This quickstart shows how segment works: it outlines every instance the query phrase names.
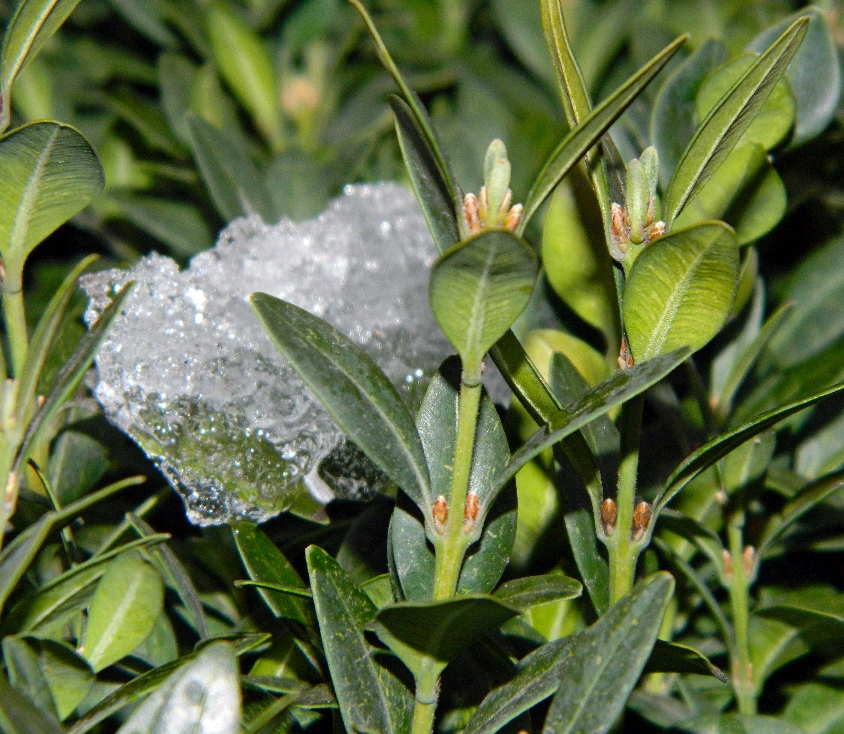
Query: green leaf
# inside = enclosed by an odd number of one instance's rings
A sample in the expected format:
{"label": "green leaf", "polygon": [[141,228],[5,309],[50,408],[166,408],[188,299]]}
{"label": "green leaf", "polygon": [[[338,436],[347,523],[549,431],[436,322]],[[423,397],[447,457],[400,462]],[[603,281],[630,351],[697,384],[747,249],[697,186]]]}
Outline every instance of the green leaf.
{"label": "green leaf", "polygon": [[662,491],[658,495],[654,504],[658,509],[663,507],[684,487],[695,477],[742,444],[788,417],[828,397],[844,390],[844,382],[799,400],[764,413],[742,425],[709,441],[686,458],[667,480]]}
{"label": "green leaf", "polygon": [[444,253],[460,240],[456,217],[463,215],[455,209],[453,186],[444,178],[435,155],[431,148],[423,130],[419,126],[411,108],[404,100],[391,95],[389,101],[394,114],[396,131],[399,144],[413,188],[439,253]]}
{"label": "green leaf", "polygon": [[538,274],[538,263],[534,250],[523,240],[507,230],[489,230],[481,233],[457,245],[442,255],[433,266],[430,287],[431,306],[436,320],[461,357],[466,378],[475,380],[485,354],[506,331],[527,306]]}
{"label": "green leaf", "polygon": [[582,593],[582,585],[576,580],[561,574],[557,573],[519,578],[502,584],[494,593],[495,597],[520,610],[524,611],[532,607],[557,601],[578,598]]}
{"label": "green leaf", "polygon": [[651,139],[659,154],[660,180],[667,184],[696,130],[696,99],[697,93],[707,74],[727,59],[727,51],[722,41],[709,38],[690,55],[665,82],[660,89],[654,102],[650,125]]}
{"label": "green leaf", "polygon": [[111,562],[99,582],[88,612],[88,618],[82,652],[94,671],[98,672],[129,654],[150,634],[163,607],[163,583],[157,571],[136,553],[124,553]]}
{"label": "green leaf", "polygon": [[675,220],[686,204],[709,179],[749,127],[796,52],[807,30],[808,20],[801,19],[794,22],[749,69],[709,113],[690,142],[670,181],[664,202],[663,217],[669,230]]}
{"label": "green leaf", "polygon": [[[758,109],[752,122],[742,136],[741,143],[755,143],[761,145],[766,152],[778,146],[793,127],[796,103],[787,80],[783,76],[773,87],[764,104]],[[750,68],[759,57],[754,53],[746,53],[723,64],[711,73],[704,82],[697,95],[697,109],[699,119],[705,119],[708,114]]]}
{"label": "green leaf", "polygon": [[821,680],[798,684],[792,688],[790,699],[781,716],[785,720],[801,728],[804,734],[839,734],[844,728],[844,693],[841,689],[840,680],[824,680],[825,676],[821,672]]}
{"label": "green leaf", "polygon": [[507,467],[496,481],[496,489],[504,486],[518,471],[522,466],[543,451],[583,427],[591,421],[646,390],[664,377],[689,356],[688,347],[635,365],[618,373],[589,391],[585,396],[568,410],[559,412],[551,418],[548,426],[540,428],[512,457]]}
{"label": "green leaf", "polygon": [[205,9],[206,28],[216,64],[226,82],[240,102],[252,114],[256,126],[275,151],[284,148],[284,137],[278,104],[278,94],[272,59],[262,39],[238,17],[229,5],[219,2],[208,3]]}
{"label": "green leaf", "polygon": [[730,713],[725,714],[707,714],[688,721],[683,721],[679,726],[682,731],[691,734],[805,734],[804,730],[792,724],[770,716]]}
{"label": "green leaf", "polygon": [[16,77],[28,62],[34,58],[74,10],[80,0],[21,0],[14,15],[6,27],[0,59],[0,132],[5,131],[9,124],[11,105],[10,93]]}
{"label": "green leaf", "polygon": [[799,145],[822,133],[834,117],[841,96],[841,75],[838,53],[833,39],[829,20],[821,10],[814,6],[803,7],[799,12],[764,31],[751,42],[748,48],[761,53],[796,19],[808,16],[809,22],[805,40],[786,72],[797,103],[797,114],[791,143],[792,147]]}
{"label": "green leaf", "polygon": [[218,212],[226,222],[242,215],[256,213],[266,221],[275,220],[271,201],[254,164],[229,137],[225,132],[217,129],[193,113],[189,113],[186,118],[192,151],[204,183]]}
{"label": "green leaf", "polygon": [[4,174],[0,182],[0,251],[6,267],[6,278],[19,285],[23,266],[30,252],[52,232],[85,207],[103,188],[104,178],[102,169],[95,153],[86,139],[74,127],[54,122],[35,122],[14,130],[0,139],[0,155],[4,163]]}
{"label": "green leaf", "polygon": [[644,668],[643,673],[679,673],[705,675],[710,675],[727,684],[730,680],[718,667],[714,666],[704,654],[693,648],[684,645],[657,640]]}
{"label": "green leaf", "polygon": [[[252,580],[271,583],[308,590],[302,579],[282,553],[256,524],[244,521],[239,521],[231,525],[232,533],[245,569]],[[293,597],[288,594],[277,593],[259,588],[259,594],[275,616],[296,621],[309,626],[313,625],[313,613],[307,600]]]}
{"label": "green leaf", "polygon": [[421,666],[423,657],[432,658],[436,663],[435,667],[438,672],[472,645],[510,619],[518,615],[520,610],[489,595],[462,595],[452,600],[407,602],[388,605],[380,609],[370,626],[384,643],[398,656],[418,679],[422,672]]}
{"label": "green leaf", "polygon": [[3,658],[10,683],[18,690],[23,693],[44,712],[54,719],[58,719],[58,712],[54,701],[43,669],[40,664],[38,652],[36,648],[37,640],[8,635],[2,639]]}
{"label": "green leaf", "polygon": [[732,230],[721,223],[713,222],[674,232],[656,240],[637,257],[626,283],[624,297],[624,319],[631,350],[636,361],[641,362],[684,346],[697,350],[709,341],[720,329],[731,312],[737,282],[739,262],[738,251]]}
{"label": "green leaf", "polygon": [[5,675],[0,675],[0,729],[5,734],[63,734],[63,730],[57,721],[37,706],[25,695],[8,684]]}
{"label": "green leaf", "polygon": [[378,663],[364,635],[364,627],[376,616],[376,607],[329,555],[319,548],[311,546],[305,551],[324,648],[335,692],[345,726],[348,731],[378,732],[388,734],[408,731],[411,695],[389,671]]}
{"label": "green leaf", "polygon": [[667,573],[659,573],[645,579],[615,605],[593,626],[570,637],[544,645],[521,661],[518,673],[507,683],[491,692],[480,705],[466,727],[465,734],[478,734],[495,731],[556,691],[543,732],[604,732],[609,730],[620,713],[650,654],[674,587],[673,580]]}
{"label": "green leaf", "polygon": [[295,306],[265,294],[255,293],[250,296],[250,302],[274,345],[319,399],[338,424],[367,456],[419,504],[424,506],[430,483],[424,451],[412,419],[393,386],[371,359],[346,337],[317,317]]}
{"label": "green leaf", "polygon": [[587,111],[550,156],[537,176],[525,201],[523,214],[517,229],[517,233],[522,233],[532,217],[562,179],[588,152],[608,129],[667,63],[688,37],[684,35],[675,40],[652,59],[592,112]]}
{"label": "green leaf", "polygon": [[239,734],[241,730],[241,714],[239,674],[234,651],[229,643],[218,642],[207,646],[192,660],[178,669],[165,679],[145,702],[139,706],[119,729],[117,734],[169,734],[177,725],[181,731],[213,731],[222,734]]}
{"label": "green leaf", "polygon": [[599,550],[593,508],[584,502],[578,507],[572,507],[571,496],[569,496],[564,518],[567,535],[574,559],[595,610],[599,616],[604,614],[609,606],[609,565]]}
{"label": "green leaf", "polygon": [[57,373],[52,387],[44,402],[27,428],[14,467],[15,471],[20,471],[28,459],[30,451],[42,432],[58,410],[74,391],[90,366],[99,347],[105,337],[112,322],[121,312],[125,301],[132,289],[134,282],[130,281],[114,297],[110,305],[104,309],[95,323],[91,325],[86,335],[81,339],[73,353]]}

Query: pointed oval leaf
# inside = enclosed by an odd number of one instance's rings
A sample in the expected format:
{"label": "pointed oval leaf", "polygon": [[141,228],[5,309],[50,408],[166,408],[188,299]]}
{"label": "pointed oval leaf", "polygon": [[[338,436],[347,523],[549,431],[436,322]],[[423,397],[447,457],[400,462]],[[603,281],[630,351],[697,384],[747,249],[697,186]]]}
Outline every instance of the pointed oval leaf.
{"label": "pointed oval leaf", "polygon": [[538,260],[532,248],[519,237],[506,230],[490,230],[481,233],[459,244],[444,254],[433,266],[430,287],[431,306],[436,320],[461,357],[467,375],[476,375],[485,354],[508,329],[529,303],[538,272]]}
{"label": "pointed oval leaf", "polygon": [[379,665],[374,656],[374,652],[364,636],[364,628],[375,616],[377,609],[367,596],[324,550],[311,545],[306,551],[307,560],[317,617],[319,621],[325,653],[339,707],[347,730],[398,734],[409,730],[410,693],[386,668]]}
{"label": "pointed oval leaf", "polygon": [[0,139],[0,157],[3,161],[3,175],[0,181],[0,252],[5,262],[7,277],[19,279],[25,261],[31,251],[52,232],[84,208],[104,187],[104,173],[95,152],[80,132],[68,125],[48,121],[32,123],[16,129]]}
{"label": "pointed oval leaf", "polygon": [[625,286],[624,305],[625,326],[633,355],[638,363],[684,346],[697,350],[709,341],[720,329],[731,312],[737,281],[739,265],[738,250],[732,230],[722,223],[712,222],[669,234],[654,241],[636,259]]}
{"label": "pointed oval leaf", "polygon": [[420,662],[423,656],[434,659],[441,669],[480,639],[520,613],[519,609],[494,597],[486,595],[462,595],[452,600],[405,602],[388,605],[379,610],[371,626],[383,642],[394,651],[417,677],[420,671]]}
{"label": "pointed oval leaf", "polygon": [[0,59],[0,132],[4,132],[9,123],[11,106],[10,93],[16,76],[30,60],[34,58],[72,12],[80,0],[22,0],[6,28]]}
{"label": "pointed oval leaf", "polygon": [[748,70],[712,109],[691,140],[670,181],[663,205],[663,217],[669,229],[686,204],[711,177],[750,125],[795,54],[807,30],[808,19],[802,18],[793,23]]}
{"label": "pointed oval leaf", "polygon": [[82,652],[94,671],[98,672],[132,652],[152,632],[157,618],[163,608],[164,583],[157,571],[135,552],[123,554],[113,561],[100,579],[88,612],[88,618]]}
{"label": "pointed oval leaf", "polygon": [[689,646],[657,640],[646,664],[643,672],[647,673],[664,672],[710,675],[727,684],[730,679],[718,667],[712,664],[704,654]]}
{"label": "pointed oval leaf", "polygon": [[582,585],[576,580],[559,573],[552,573],[539,576],[530,576],[512,580],[501,585],[494,593],[495,597],[523,611],[531,607],[556,601],[578,598],[582,593]]}
{"label": "pointed oval leaf", "polygon": [[168,734],[175,731],[213,732],[217,734],[238,734],[241,730],[241,699],[238,669],[234,651],[230,644],[225,642],[216,642],[205,647],[191,662],[178,668],[137,708],[116,734]]}
{"label": "pointed oval leaf", "polygon": [[63,734],[63,729],[55,719],[36,705],[24,694],[9,684],[4,676],[0,676],[0,726],[5,734]]}
{"label": "pointed oval leaf", "polygon": [[692,734],[805,734],[804,730],[792,723],[770,716],[729,713],[705,714],[682,722],[682,731]]}
{"label": "pointed oval leaf", "polygon": [[266,294],[255,293],[250,296],[251,304],[272,342],[341,427],[365,454],[418,504],[424,505],[429,486],[429,476],[423,448],[413,420],[394,387],[373,361],[350,340],[324,321],[302,309]]}

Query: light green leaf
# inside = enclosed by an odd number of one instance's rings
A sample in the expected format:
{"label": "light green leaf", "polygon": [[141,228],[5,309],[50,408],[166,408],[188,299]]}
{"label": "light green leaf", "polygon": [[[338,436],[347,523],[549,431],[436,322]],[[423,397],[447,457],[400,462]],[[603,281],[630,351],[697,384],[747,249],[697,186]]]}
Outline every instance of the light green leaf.
{"label": "light green leaf", "polygon": [[[306,587],[299,575],[282,553],[256,524],[244,521],[239,521],[231,525],[232,533],[245,569],[253,581],[270,582],[284,586],[301,588],[306,591]],[[259,594],[275,616],[294,620],[307,625],[312,625],[314,620],[312,611],[307,601],[284,594],[267,591],[259,587]]]}
{"label": "light green leaf", "polygon": [[801,728],[804,734],[840,734],[844,729],[844,693],[841,689],[840,680],[822,680],[796,684],[791,692],[791,697],[782,714],[783,719]]}
{"label": "light green leaf", "polygon": [[9,124],[11,105],[10,93],[15,79],[18,74],[29,61],[35,57],[47,42],[74,10],[80,0],[21,0],[14,15],[6,27],[0,59],[0,132],[5,131]]}
{"label": "light green leaf", "polygon": [[0,676],[0,729],[5,734],[63,734],[63,730],[57,721],[35,705],[28,697],[10,685],[7,681],[5,676]]}
{"label": "light green leaf", "polygon": [[306,554],[316,610],[329,669],[344,723],[348,731],[378,732],[383,734],[402,733],[409,730],[411,694],[387,669],[376,662],[372,649],[364,636],[364,628],[375,616],[377,609],[364,592],[359,589],[333,559],[320,548],[309,546]]}
{"label": "light green leaf", "polygon": [[512,580],[501,585],[494,593],[495,597],[524,612],[531,607],[557,601],[578,598],[582,593],[582,585],[574,579],[559,573],[552,573],[539,576],[530,576]]}
{"label": "light green leaf", "polygon": [[420,677],[423,657],[431,658],[436,662],[435,668],[439,673],[450,662],[483,637],[519,614],[519,609],[492,596],[477,595],[462,595],[454,599],[443,601],[422,601],[391,604],[381,608],[370,626],[384,643],[404,662],[416,678]]}
{"label": "light green leaf", "polygon": [[725,714],[708,714],[680,724],[680,730],[689,734],[805,734],[801,728],[777,718],[767,716],[744,714],[729,713]]}
{"label": "light green leaf", "polygon": [[441,256],[433,266],[430,287],[431,306],[436,320],[462,359],[464,374],[470,379],[476,379],[485,354],[508,329],[529,303],[538,272],[537,258],[531,247],[519,237],[506,230],[489,230],[481,233],[457,245]]}
{"label": "light green leaf", "polygon": [[162,682],[147,700],[137,708],[116,734],[171,734],[177,731],[213,731],[217,734],[239,734],[241,730],[241,699],[238,668],[233,648],[227,642],[217,642],[207,646],[190,662],[180,667]]}
{"label": "light green leaf", "polygon": [[625,326],[633,356],[638,363],[685,346],[697,351],[720,330],[731,311],[737,282],[739,262],[738,251],[732,230],[722,223],[714,222],[670,233],[654,241],[637,257],[625,286],[624,303]]}
{"label": "light green leaf", "polygon": [[738,446],[797,412],[811,406],[827,397],[844,390],[844,382],[825,389],[815,394],[764,413],[742,425],[709,441],[685,459],[666,481],[663,491],[658,496],[654,504],[658,508],[665,506],[673,497],[695,477],[725,456]]}
{"label": "light green leaf", "polygon": [[98,672],[129,654],[150,634],[163,607],[163,582],[157,571],[136,553],[124,553],[111,562],[99,582],[88,612],[88,618],[82,652],[94,671]]}
{"label": "light green leaf", "polygon": [[52,232],[85,207],[103,189],[104,179],[102,169],[95,153],[86,139],[74,127],[50,121],[32,123],[14,130],[0,139],[0,157],[3,161],[4,174],[0,180],[0,252],[4,260],[7,280],[19,285],[23,266],[30,252]]}
{"label": "light green leaf", "polygon": [[593,626],[575,635],[544,645],[521,661],[518,673],[507,683],[491,692],[479,706],[465,730],[465,734],[478,734],[496,731],[518,715],[557,691],[545,723],[544,732],[605,732],[612,727],[649,656],[674,587],[673,579],[665,572],[646,578],[617,603]]}
{"label": "light green leaf", "polygon": [[295,306],[265,294],[255,293],[250,296],[250,302],[274,345],[319,399],[338,424],[367,456],[420,505],[424,506],[430,482],[422,444],[410,415],[392,384],[370,358],[346,337],[317,317]]}
{"label": "light green leaf", "polygon": [[800,19],[793,23],[750,68],[709,113],[690,142],[670,181],[664,202],[663,217],[669,230],[686,204],[707,182],[749,127],[796,52],[807,30],[808,19]]}

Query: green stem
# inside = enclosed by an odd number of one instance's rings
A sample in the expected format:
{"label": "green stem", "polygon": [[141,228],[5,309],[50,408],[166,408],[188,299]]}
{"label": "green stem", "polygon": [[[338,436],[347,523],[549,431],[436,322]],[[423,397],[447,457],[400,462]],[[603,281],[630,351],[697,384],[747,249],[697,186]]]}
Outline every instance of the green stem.
{"label": "green stem", "polygon": [[453,55],[458,53],[464,41],[466,29],[468,8],[466,0],[439,0],[441,23],[440,38],[442,49],[446,54]]}
{"label": "green stem", "polygon": [[28,351],[28,338],[22,289],[22,285],[19,278],[7,280],[3,287],[3,306],[5,325],[11,358],[13,376],[17,379],[21,378]]}
{"label": "green stem", "polygon": [[641,424],[644,399],[643,395],[639,395],[623,404],[620,421],[621,427],[621,458],[618,475],[617,498],[617,514],[615,531],[607,543],[609,559],[610,583],[610,602],[615,603],[632,590],[637,558],[641,548],[640,544],[633,540],[633,520],[637,483],[638,462],[641,434]]}
{"label": "green stem", "polygon": [[740,714],[756,714],[756,699],[752,664],[750,656],[748,627],[749,617],[749,579],[744,565],[743,530],[744,518],[743,513],[738,513],[730,519],[728,526],[728,536],[732,569],[730,577],[729,595],[734,625],[736,658],[731,661],[733,681]]}

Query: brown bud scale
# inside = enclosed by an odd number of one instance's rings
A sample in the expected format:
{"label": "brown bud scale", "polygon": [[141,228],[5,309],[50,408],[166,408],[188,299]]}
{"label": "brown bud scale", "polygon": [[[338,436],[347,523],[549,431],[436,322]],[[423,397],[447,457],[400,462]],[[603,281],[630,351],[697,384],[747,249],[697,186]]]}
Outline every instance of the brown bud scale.
{"label": "brown bud scale", "polygon": [[469,492],[466,499],[463,518],[463,529],[464,533],[469,533],[474,529],[479,513],[479,500],[478,495],[474,492]]}
{"label": "brown bud scale", "polygon": [[633,540],[640,540],[644,535],[649,525],[652,513],[650,505],[646,502],[642,501],[634,509],[633,519],[632,536]]}
{"label": "brown bud scale", "polygon": [[606,536],[611,536],[615,531],[617,516],[617,506],[615,502],[612,498],[605,498],[601,505],[601,520],[603,531]]}
{"label": "brown bud scale", "polygon": [[432,510],[432,518],[435,531],[441,535],[444,533],[446,523],[448,519],[448,506],[445,498],[443,495],[439,495],[435,501]]}

